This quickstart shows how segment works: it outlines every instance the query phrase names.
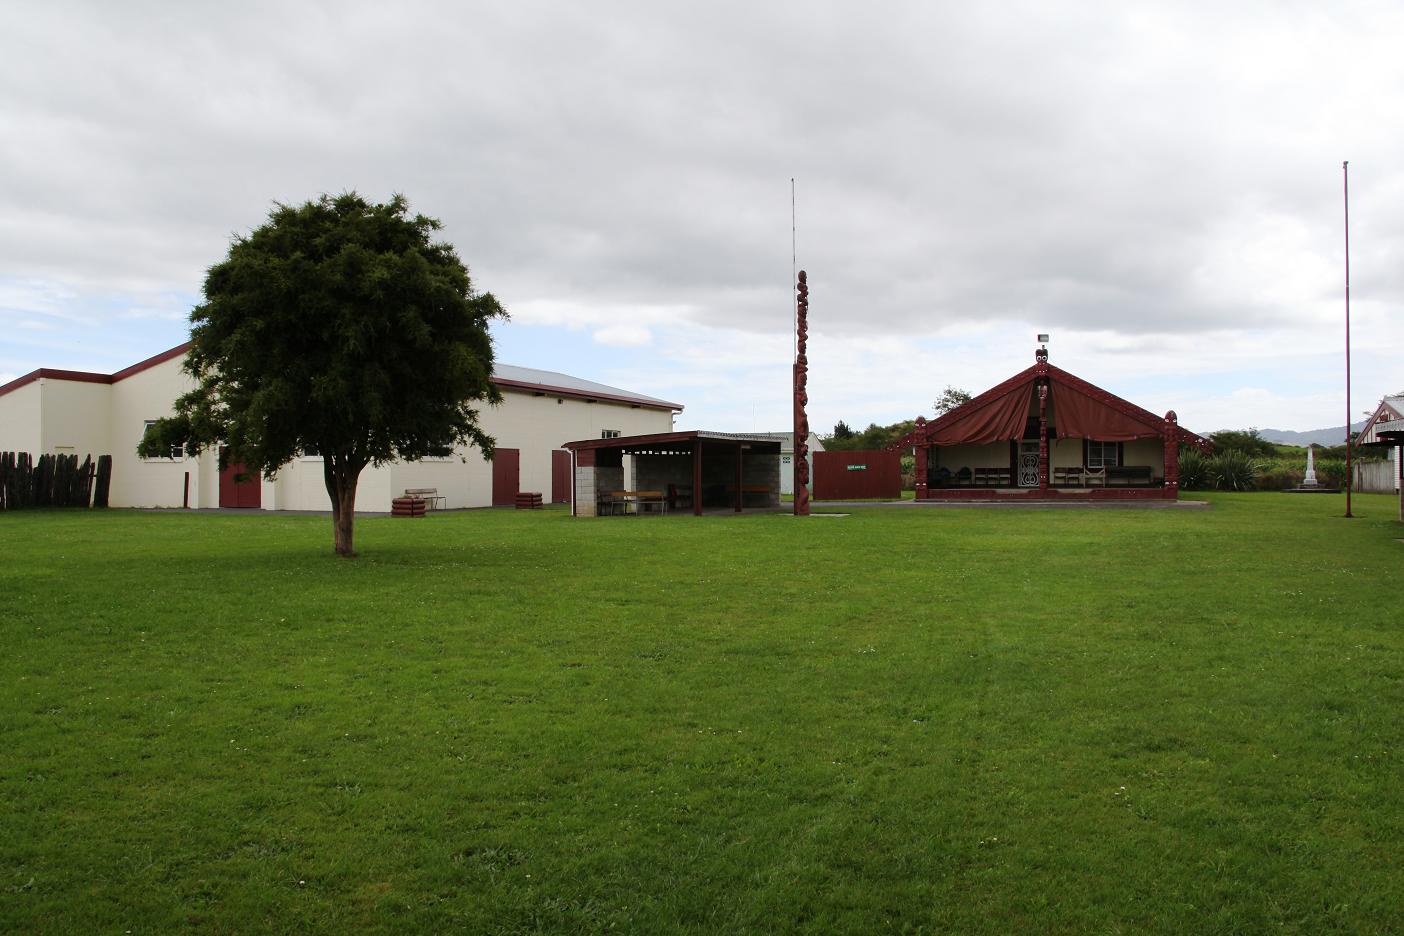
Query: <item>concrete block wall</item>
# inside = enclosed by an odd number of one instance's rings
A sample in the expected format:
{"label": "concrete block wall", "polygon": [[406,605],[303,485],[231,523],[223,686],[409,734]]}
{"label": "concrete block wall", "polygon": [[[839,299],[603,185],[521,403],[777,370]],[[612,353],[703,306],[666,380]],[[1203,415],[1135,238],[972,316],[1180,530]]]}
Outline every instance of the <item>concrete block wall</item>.
{"label": "concrete block wall", "polygon": [[743,485],[766,485],[769,489],[769,502],[771,506],[778,506],[780,502],[781,484],[779,454],[747,454],[743,461]]}
{"label": "concrete block wall", "polygon": [[635,489],[666,492],[669,484],[690,489],[692,485],[693,461],[691,455],[641,455],[633,457],[635,477]]}
{"label": "concrete block wall", "polygon": [[578,517],[597,517],[597,498],[600,493],[624,489],[624,470],[622,466],[606,467],[587,467],[577,466],[575,474],[576,509],[574,514]]}
{"label": "concrete block wall", "polygon": [[593,517],[597,515],[596,467],[576,467],[575,472],[575,516],[580,517]]}

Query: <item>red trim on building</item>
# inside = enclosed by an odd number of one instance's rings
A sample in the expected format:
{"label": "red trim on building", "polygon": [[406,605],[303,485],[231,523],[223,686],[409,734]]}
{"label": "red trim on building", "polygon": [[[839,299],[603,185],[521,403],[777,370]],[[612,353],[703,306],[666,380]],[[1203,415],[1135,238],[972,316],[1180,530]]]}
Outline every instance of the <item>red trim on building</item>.
{"label": "red trim on building", "polygon": [[48,368],[40,368],[5,384],[0,386],[0,396],[4,395],[19,389],[42,378],[66,380],[76,382],[105,383],[112,383],[111,375],[90,372],[72,371]]}
{"label": "red trim on building", "polygon": [[1039,488],[1015,489],[943,488],[930,490],[918,500],[948,500],[997,502],[1039,500],[1077,502],[1093,500],[1134,500],[1177,499],[1178,489],[1164,486],[1142,487],[1114,487],[1067,490],[1051,487],[1043,492]]}
{"label": "red trim on building", "polygon": [[110,377],[113,383],[134,375],[177,357],[184,355],[193,343],[188,341],[182,344],[116,372]]}
{"label": "red trim on building", "polygon": [[41,368],[20,377],[0,387],[0,397],[42,378],[80,382],[111,384],[129,377],[184,354],[190,348],[191,342],[186,342],[159,354],[111,374],[47,368]]}
{"label": "red trim on building", "polygon": [[[186,353],[193,343],[188,341],[172,348],[111,374],[44,368],[38,369],[0,386],[0,397],[42,378],[110,384],[127,378]],[[615,394],[587,392],[577,389],[492,377],[493,382],[501,388],[576,399],[628,404],[632,407],[682,412],[683,405],[664,401],[649,401],[636,397]]]}

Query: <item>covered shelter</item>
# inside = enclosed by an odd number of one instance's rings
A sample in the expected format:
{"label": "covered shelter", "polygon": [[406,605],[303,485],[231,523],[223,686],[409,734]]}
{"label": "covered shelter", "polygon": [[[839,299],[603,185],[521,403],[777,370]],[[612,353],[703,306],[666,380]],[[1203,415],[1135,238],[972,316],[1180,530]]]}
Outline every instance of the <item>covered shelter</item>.
{"label": "covered shelter", "polygon": [[[571,454],[573,471],[572,516],[591,517],[621,512],[675,511],[684,509],[696,515],[715,510],[771,509],[780,507],[780,440],[764,434],[750,435],[693,430],[573,441],[562,446]],[[624,489],[624,456],[631,458],[633,488]]]}
{"label": "covered shelter", "polygon": [[1179,427],[1174,410],[1160,417],[1048,363],[1047,349],[1038,348],[1034,365],[934,420],[917,419],[915,429],[889,448],[915,449],[917,500],[979,500],[1084,498],[1091,499],[1178,498],[1178,457],[1181,444],[1211,451],[1212,442]]}

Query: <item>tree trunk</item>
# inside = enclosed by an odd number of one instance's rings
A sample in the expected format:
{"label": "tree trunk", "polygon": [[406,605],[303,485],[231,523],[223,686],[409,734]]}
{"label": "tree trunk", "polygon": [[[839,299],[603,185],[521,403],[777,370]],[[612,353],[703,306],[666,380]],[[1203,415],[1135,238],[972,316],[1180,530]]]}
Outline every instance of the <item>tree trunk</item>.
{"label": "tree trunk", "polygon": [[356,554],[353,546],[355,497],[361,466],[353,467],[343,460],[324,454],[324,479],[331,502],[334,531],[334,547],[336,554],[346,558],[354,558]]}

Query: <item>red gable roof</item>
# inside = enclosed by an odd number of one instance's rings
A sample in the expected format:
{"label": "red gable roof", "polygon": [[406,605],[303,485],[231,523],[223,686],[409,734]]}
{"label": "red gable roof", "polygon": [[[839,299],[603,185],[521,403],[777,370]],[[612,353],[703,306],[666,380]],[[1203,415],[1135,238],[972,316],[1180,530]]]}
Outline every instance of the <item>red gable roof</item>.
{"label": "red gable roof", "polygon": [[[1128,441],[1134,439],[1163,437],[1168,417],[1158,416],[1047,362],[1045,353],[1040,353],[1037,363],[930,422],[919,420],[916,428],[888,448],[935,445],[980,444],[1024,437],[1033,389],[1037,380],[1045,378],[1056,407],[1057,437],[1093,438],[1104,441]],[[1178,426],[1174,427],[1180,443],[1207,450],[1213,447],[1210,441]]]}

